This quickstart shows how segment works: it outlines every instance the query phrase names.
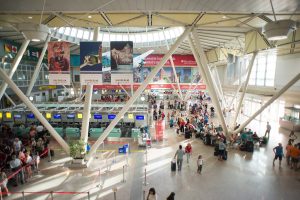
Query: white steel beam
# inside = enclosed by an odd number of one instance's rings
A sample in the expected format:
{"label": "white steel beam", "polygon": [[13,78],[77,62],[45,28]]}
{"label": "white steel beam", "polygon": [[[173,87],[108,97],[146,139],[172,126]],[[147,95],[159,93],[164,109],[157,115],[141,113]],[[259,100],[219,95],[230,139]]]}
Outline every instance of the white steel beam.
{"label": "white steel beam", "polygon": [[[169,61],[170,60],[174,76],[175,77],[175,81],[177,85],[178,90],[180,97],[181,101],[183,98],[182,92],[181,90],[178,77],[176,71],[172,56],[171,54]],[[167,50],[169,51],[170,48],[167,40],[165,34],[165,30],[163,30],[164,39],[165,41]]]}
{"label": "white steel beam", "polygon": [[181,43],[191,31],[192,27],[191,26],[186,28],[182,35],[179,37],[175,43],[167,53],[156,66],[147,77],[145,81],[142,84],[136,91],[132,97],[127,101],[125,105],[117,115],[115,118],[104,131],[103,133],[97,140],[91,148],[90,152],[86,155],[86,159],[90,160],[91,158],[92,160],[92,156],[103,141],[109,134],[111,131],[124,115],[128,110],[130,107],[142,93],[150,82],[152,81],[155,76],[164,65],[165,63],[175,51]]}
{"label": "white steel beam", "polygon": [[124,91],[127,95],[128,97],[132,97],[131,96],[122,85],[119,84],[119,86],[120,86],[123,91],[124,89]]}
{"label": "white steel beam", "polygon": [[18,87],[10,78],[4,71],[1,67],[0,69],[0,76],[9,86],[16,94],[27,107],[32,111],[35,116],[45,127],[57,142],[61,145],[65,152],[69,154],[69,147],[68,145],[63,139],[55,130],[49,123],[45,118],[33,104],[23,93]]}
{"label": "white steel beam", "polygon": [[[87,86],[86,84],[85,100],[83,112],[83,117],[81,131],[81,139],[85,142],[83,143],[87,143],[88,139],[89,125],[90,120],[91,106],[93,91],[93,86],[92,84],[88,84]],[[100,27],[95,27],[94,31],[93,40],[93,41],[97,41],[100,29]],[[86,148],[85,149],[86,151]]]}
{"label": "white steel beam", "polygon": [[[23,56],[24,52],[25,52],[28,45],[30,41],[31,40],[24,40],[24,41],[21,46],[21,47],[14,60],[12,64],[12,68],[11,69],[8,76],[11,80]],[[0,89],[0,100],[4,94],[5,91],[7,87],[7,83],[5,82],[3,82]]]}
{"label": "white steel beam", "polygon": [[219,103],[217,95],[215,90],[210,72],[208,68],[208,62],[206,56],[202,47],[199,39],[195,30],[193,30],[192,34],[195,42],[195,46],[193,43],[190,37],[189,38],[190,43],[193,50],[193,53],[195,58],[197,57],[196,62],[197,60],[197,65],[199,69],[201,74],[203,74],[203,77],[208,87],[210,95],[211,95],[213,104],[215,107],[219,118],[221,123],[221,125],[226,136],[228,136],[228,131],[221,107]]}
{"label": "white steel beam", "polygon": [[265,108],[266,108],[282,95],[285,92],[300,79],[300,73],[299,73],[291,80],[279,91],[270,99],[257,111],[247,120],[236,130],[232,133],[238,133],[242,131],[253,119],[263,112]]}
{"label": "white steel beam", "polygon": [[14,105],[12,106],[16,106],[15,102],[8,96],[10,95],[7,95],[6,91],[4,94],[7,99]]}
{"label": "white steel beam", "polygon": [[232,127],[234,128],[239,114],[240,112],[240,111],[244,98],[248,85],[250,78],[251,73],[254,63],[255,57],[256,59],[257,52],[254,52],[252,56],[251,60],[248,67],[248,72],[247,77],[244,83],[244,86],[242,94],[239,101],[238,107],[237,107],[233,122],[232,123]]}
{"label": "white steel beam", "polygon": [[48,46],[48,42],[49,42],[51,38],[51,34],[48,34],[48,35],[43,48],[40,56],[36,65],[35,70],[31,78],[30,83],[28,87],[26,92],[26,96],[30,96],[30,95],[35,83],[40,71],[42,62]]}

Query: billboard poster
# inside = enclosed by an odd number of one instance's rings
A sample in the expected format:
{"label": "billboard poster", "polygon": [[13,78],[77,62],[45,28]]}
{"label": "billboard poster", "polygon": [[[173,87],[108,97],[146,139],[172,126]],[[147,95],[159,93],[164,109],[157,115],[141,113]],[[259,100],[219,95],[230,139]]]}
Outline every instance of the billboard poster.
{"label": "billboard poster", "polygon": [[111,71],[114,72],[132,72],[133,64],[133,42],[131,41],[112,41],[111,43],[110,41],[111,65]]}
{"label": "billboard poster", "polygon": [[100,42],[80,42],[80,79],[81,85],[85,85],[92,84],[92,85],[97,84],[102,84],[102,43]]}
{"label": "billboard poster", "polygon": [[49,85],[70,85],[70,50],[69,43],[67,42],[49,42],[48,45],[48,57],[49,77]]}
{"label": "billboard poster", "polygon": [[[188,67],[196,67],[197,65],[193,55],[180,55],[174,54],[173,56],[172,54],[172,58],[175,66]],[[145,59],[145,64],[143,64],[147,67],[155,67],[160,61],[162,59],[164,55],[162,54],[149,54]],[[171,63],[170,60],[166,60],[168,61],[164,64],[164,67],[171,67]]]}

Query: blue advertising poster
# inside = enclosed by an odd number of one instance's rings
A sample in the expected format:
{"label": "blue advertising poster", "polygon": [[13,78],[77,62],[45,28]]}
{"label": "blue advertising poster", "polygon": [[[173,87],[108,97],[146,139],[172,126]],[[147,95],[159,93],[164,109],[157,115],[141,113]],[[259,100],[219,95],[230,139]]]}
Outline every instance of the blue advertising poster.
{"label": "blue advertising poster", "polygon": [[82,85],[95,84],[102,84],[102,43],[100,42],[80,42],[80,64],[81,62],[80,69],[80,80]]}

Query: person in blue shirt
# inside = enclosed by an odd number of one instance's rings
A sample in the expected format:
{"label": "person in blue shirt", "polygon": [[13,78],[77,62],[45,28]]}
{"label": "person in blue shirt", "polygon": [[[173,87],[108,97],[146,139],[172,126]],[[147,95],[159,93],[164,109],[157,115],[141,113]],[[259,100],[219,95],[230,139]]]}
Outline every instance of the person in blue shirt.
{"label": "person in blue shirt", "polygon": [[279,143],[278,146],[277,146],[273,148],[273,153],[274,151],[275,156],[273,160],[273,166],[275,166],[275,159],[276,161],[278,157],[279,159],[279,166],[281,169],[281,164],[282,158],[284,154],[283,153],[283,148],[281,143]]}

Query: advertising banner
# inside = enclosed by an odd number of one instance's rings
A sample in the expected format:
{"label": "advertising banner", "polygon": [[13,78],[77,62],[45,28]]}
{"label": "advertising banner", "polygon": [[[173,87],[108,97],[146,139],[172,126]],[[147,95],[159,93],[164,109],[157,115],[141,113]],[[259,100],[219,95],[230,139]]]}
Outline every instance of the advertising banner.
{"label": "advertising banner", "polygon": [[102,43],[100,42],[80,42],[80,79],[81,85],[86,85],[93,84],[91,85],[98,84],[102,84]]}
{"label": "advertising banner", "polygon": [[[180,84],[181,91],[182,90],[189,90],[193,89],[198,90],[206,90],[206,85],[204,84],[192,84],[192,86],[189,85],[191,84]],[[145,88],[148,89],[173,89],[172,84],[150,84]],[[106,90],[115,89],[122,89],[120,85],[94,85],[93,89],[108,89]],[[133,87],[134,90],[136,90],[139,88],[140,84],[134,84]],[[129,85],[124,85],[123,88],[125,89],[129,89],[132,87]]]}
{"label": "advertising banner", "polygon": [[[190,67],[196,67],[197,65],[193,55],[178,55],[174,54],[176,55],[172,55],[173,61],[175,66]],[[144,66],[149,67],[155,67],[160,61],[163,57],[165,55],[161,54],[150,54],[145,58],[145,62]],[[169,59],[165,64],[164,66],[167,67],[171,67],[171,63]]]}
{"label": "advertising banner", "polygon": [[132,74],[133,64],[133,42],[131,41],[111,41],[113,42],[110,42],[111,65],[111,69],[112,73],[119,72],[131,72]]}
{"label": "advertising banner", "polygon": [[67,42],[49,42],[48,45],[48,57],[49,77],[49,85],[70,85],[70,52],[69,43]]}
{"label": "advertising banner", "polygon": [[165,121],[163,120],[157,120],[155,124],[155,129],[156,133],[155,138],[156,136],[156,141],[162,141],[163,139],[165,128]]}
{"label": "advertising banner", "polygon": [[111,84],[116,85],[129,85],[133,83],[133,74],[111,74]]}

